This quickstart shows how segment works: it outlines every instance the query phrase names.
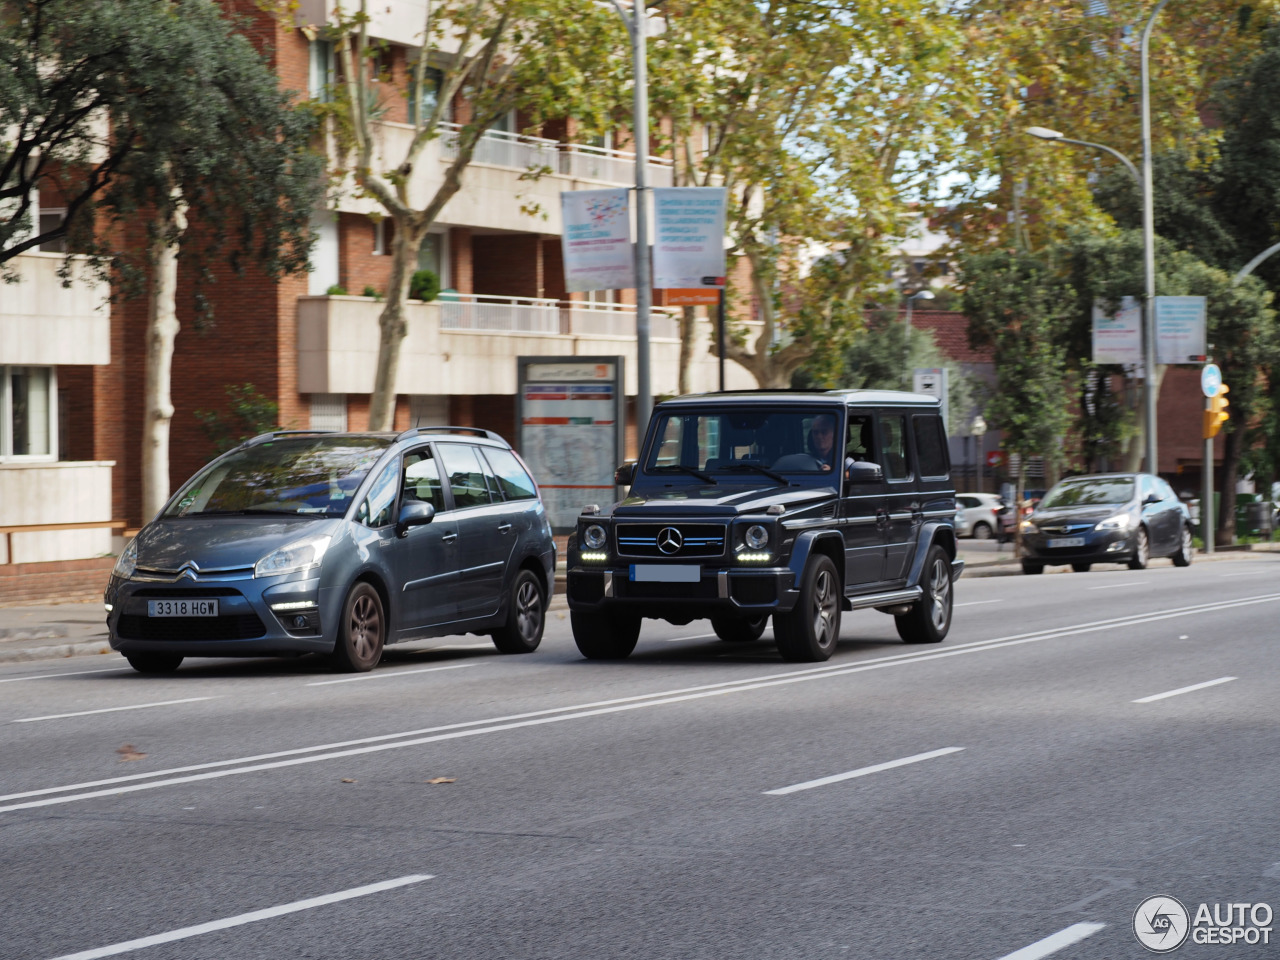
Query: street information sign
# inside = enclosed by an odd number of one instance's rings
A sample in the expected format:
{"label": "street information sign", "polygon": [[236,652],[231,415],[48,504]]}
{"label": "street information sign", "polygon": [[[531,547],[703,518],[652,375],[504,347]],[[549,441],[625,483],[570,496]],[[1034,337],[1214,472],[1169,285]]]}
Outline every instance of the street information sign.
{"label": "street information sign", "polygon": [[1216,364],[1209,363],[1202,366],[1201,377],[1201,388],[1205,397],[1212,398],[1218,394],[1222,384],[1222,377],[1220,369]]}
{"label": "street information sign", "polygon": [[519,380],[518,407],[519,450],[540,488],[547,512],[556,533],[572,531],[583,506],[590,503],[605,504],[615,500],[614,472],[623,459],[624,358],[620,356],[525,357],[518,357]]}

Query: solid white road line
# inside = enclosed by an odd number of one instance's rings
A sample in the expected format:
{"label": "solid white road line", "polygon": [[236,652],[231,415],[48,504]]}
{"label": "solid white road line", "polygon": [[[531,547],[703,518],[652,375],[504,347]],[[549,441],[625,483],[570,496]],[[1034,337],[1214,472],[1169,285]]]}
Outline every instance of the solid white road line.
{"label": "solid white road line", "polygon": [[433,879],[431,875],[411,875],[399,878],[260,910],[163,933],[58,957],[53,960],[93,960],[184,939],[365,896]]}
{"label": "solid white road line", "polygon": [[1226,578],[1246,576],[1255,576],[1275,573],[1275,571],[1271,569],[1267,569],[1265,570],[1259,570],[1235,573],[1219,574],[1219,577]]}
{"label": "solid white road line", "polygon": [[1112,589],[1137,585],[1143,585],[1145,581],[1127,581],[1125,582],[1087,588],[1091,590],[1099,590]]}
{"label": "solid white road line", "polygon": [[126,672],[120,668],[100,668],[100,669],[59,673],[53,674],[13,677],[0,679],[0,683],[15,682],[20,681],[83,675],[110,672],[121,673]]}
{"label": "solid white road line", "polygon": [[718,636],[714,633],[706,634],[687,637],[666,638],[665,641],[670,643],[686,641],[690,641],[712,639],[716,639]]}
{"label": "solid white road line", "polygon": [[1075,924],[1037,942],[1029,945],[1003,957],[999,960],[1039,960],[1052,954],[1065,947],[1081,941],[1107,926],[1102,923],[1089,923],[1083,922]]}
{"label": "solid white road line", "polygon": [[[326,760],[596,716],[833,677],[982,652],[1041,641],[1278,601],[1280,593],[1193,605],[1150,614],[1133,615],[969,643],[929,653],[916,651],[851,663],[832,664],[743,679],[561,707],[285,750],[261,755],[215,761],[55,787],[48,787],[0,796],[0,802],[110,785],[107,789],[0,807],[0,813],[72,802],[92,798]],[[126,787],[117,786],[128,782],[159,777],[173,778]],[[195,771],[214,771],[188,777],[173,776]]]}
{"label": "solid white road line", "polygon": [[1147,703],[1206,688],[1226,683],[1238,679],[1234,677],[1224,677],[1213,680],[1138,699],[1131,702],[1138,703]]}
{"label": "solid white road line", "polygon": [[197,697],[174,700],[115,707],[69,713],[16,719],[9,721],[13,723],[24,723],[78,717],[106,713],[150,708],[215,699],[215,697]]}
{"label": "solid white road line", "polygon": [[999,599],[992,599],[994,600],[974,601],[953,604],[954,607],[960,607],[976,605],[993,604],[1004,602],[1003,600]]}
{"label": "solid white road line", "polygon": [[364,674],[359,676],[327,681],[313,682],[305,685],[309,686],[319,686],[378,679],[385,679],[417,674],[435,672],[444,670],[459,669],[475,666],[471,663],[464,663],[426,668],[414,670],[381,670],[375,673]]}
{"label": "solid white road line", "polygon": [[911,764],[962,751],[964,748],[950,747],[878,764],[851,771],[764,792],[767,796],[780,796],[811,789]]}

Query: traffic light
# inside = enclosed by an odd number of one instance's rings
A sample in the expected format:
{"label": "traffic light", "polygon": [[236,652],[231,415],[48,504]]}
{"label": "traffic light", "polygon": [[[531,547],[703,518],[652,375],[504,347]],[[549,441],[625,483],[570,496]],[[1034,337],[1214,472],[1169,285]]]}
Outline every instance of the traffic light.
{"label": "traffic light", "polygon": [[1222,426],[1229,418],[1228,406],[1229,402],[1226,395],[1229,391],[1229,387],[1225,383],[1220,385],[1215,395],[1209,399],[1208,406],[1203,415],[1203,439],[1211,439],[1217,436]]}

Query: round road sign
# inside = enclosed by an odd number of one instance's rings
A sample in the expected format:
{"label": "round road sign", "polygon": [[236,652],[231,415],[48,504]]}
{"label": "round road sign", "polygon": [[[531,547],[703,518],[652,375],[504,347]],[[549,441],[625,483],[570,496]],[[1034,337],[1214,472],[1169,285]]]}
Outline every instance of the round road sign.
{"label": "round road sign", "polygon": [[1216,364],[1208,363],[1202,367],[1201,378],[1202,391],[1205,397],[1212,398],[1218,393],[1222,385],[1222,377],[1220,369]]}

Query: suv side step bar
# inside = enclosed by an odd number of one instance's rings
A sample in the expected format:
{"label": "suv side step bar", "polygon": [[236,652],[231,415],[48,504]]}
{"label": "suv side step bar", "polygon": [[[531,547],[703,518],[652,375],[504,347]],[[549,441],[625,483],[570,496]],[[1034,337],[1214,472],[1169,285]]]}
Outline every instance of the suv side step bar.
{"label": "suv side step bar", "polygon": [[843,609],[848,610],[875,607],[909,605],[921,599],[923,595],[923,589],[919,586],[915,586],[906,589],[844,598]]}

